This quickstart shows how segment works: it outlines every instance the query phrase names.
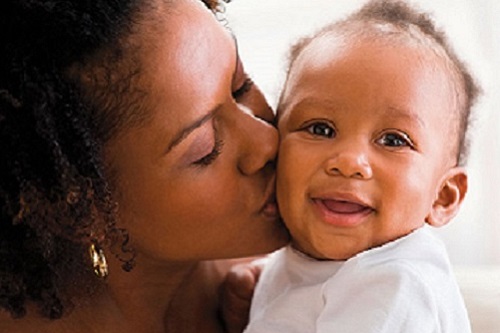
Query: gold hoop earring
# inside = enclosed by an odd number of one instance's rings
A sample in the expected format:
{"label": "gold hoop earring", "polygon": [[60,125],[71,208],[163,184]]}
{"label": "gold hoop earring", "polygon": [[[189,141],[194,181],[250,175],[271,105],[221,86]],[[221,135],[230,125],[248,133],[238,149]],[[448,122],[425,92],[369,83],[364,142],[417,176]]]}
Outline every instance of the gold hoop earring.
{"label": "gold hoop earring", "polygon": [[94,272],[96,276],[103,279],[107,277],[109,272],[107,262],[104,254],[103,251],[94,244],[91,244],[89,248],[89,253],[92,263]]}

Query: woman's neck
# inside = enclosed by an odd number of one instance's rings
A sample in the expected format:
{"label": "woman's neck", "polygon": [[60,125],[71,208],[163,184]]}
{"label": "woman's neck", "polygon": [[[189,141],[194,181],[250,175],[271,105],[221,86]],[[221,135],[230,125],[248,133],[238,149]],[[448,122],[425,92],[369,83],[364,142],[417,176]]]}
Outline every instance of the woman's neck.
{"label": "woman's neck", "polygon": [[195,283],[198,278],[197,274],[199,263],[175,263],[168,265],[157,265],[142,258],[138,258],[138,265],[130,272],[125,272],[120,269],[113,269],[114,274],[109,276],[107,283],[108,296],[126,323],[131,332],[164,333],[164,320],[172,308],[176,308],[176,300],[179,294],[183,292],[187,283]]}
{"label": "woman's neck", "polygon": [[108,283],[109,295],[122,317],[130,332],[160,333],[171,332],[221,332],[221,326],[217,316],[218,288],[224,273],[215,262],[178,263],[156,265],[141,258],[137,258],[138,265],[129,273],[121,271],[114,278],[110,275]]}

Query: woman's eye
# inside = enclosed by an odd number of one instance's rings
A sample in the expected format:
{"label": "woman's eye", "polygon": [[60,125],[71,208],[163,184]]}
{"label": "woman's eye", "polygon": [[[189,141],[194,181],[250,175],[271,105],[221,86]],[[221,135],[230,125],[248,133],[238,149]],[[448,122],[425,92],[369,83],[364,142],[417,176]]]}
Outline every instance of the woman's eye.
{"label": "woman's eye", "polygon": [[251,78],[247,77],[244,81],[242,85],[234,91],[233,90],[232,95],[233,99],[237,100],[242,97],[248,92],[250,91],[254,83]]}
{"label": "woman's eye", "polygon": [[213,163],[221,153],[223,145],[224,144],[222,140],[218,139],[217,139],[211,152],[203,157],[194,162],[193,164],[199,166],[207,166]]}
{"label": "woman's eye", "polygon": [[401,133],[385,133],[381,138],[377,140],[378,143],[384,146],[393,147],[409,147],[413,149],[414,145],[412,141],[408,135]]}
{"label": "woman's eye", "polygon": [[336,134],[336,133],[333,127],[325,123],[316,123],[309,125],[306,129],[309,133],[315,136],[320,136],[328,138],[333,138]]}

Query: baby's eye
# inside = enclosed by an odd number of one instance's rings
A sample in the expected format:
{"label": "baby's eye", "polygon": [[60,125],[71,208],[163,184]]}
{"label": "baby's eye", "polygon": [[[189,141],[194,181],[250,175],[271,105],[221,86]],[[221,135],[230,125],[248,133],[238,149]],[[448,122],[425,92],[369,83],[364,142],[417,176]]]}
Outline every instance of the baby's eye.
{"label": "baby's eye", "polygon": [[335,137],[336,133],[334,128],[326,123],[317,122],[310,125],[306,127],[306,130],[311,134],[315,136],[320,136],[328,138],[332,138]]}
{"label": "baby's eye", "polygon": [[412,141],[409,136],[403,133],[396,133],[392,132],[390,133],[386,133],[381,136],[376,142],[384,146],[397,148],[400,147],[406,147],[413,148],[414,146],[413,142]]}

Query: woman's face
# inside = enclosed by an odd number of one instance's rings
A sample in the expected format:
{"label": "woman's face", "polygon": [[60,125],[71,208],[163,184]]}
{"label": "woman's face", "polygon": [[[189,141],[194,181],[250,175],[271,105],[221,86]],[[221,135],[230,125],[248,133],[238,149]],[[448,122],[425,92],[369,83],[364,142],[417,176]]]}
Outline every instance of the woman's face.
{"label": "woman's face", "polygon": [[272,164],[276,154],[278,138],[276,129],[267,122],[273,121],[273,114],[259,90],[249,82],[239,59],[234,39],[199,1],[183,0],[166,5],[161,1],[157,15],[161,20],[146,20],[138,25],[142,31],[133,37],[140,46],[141,56],[141,76],[138,88],[147,93],[142,104],[150,114],[147,123],[124,131],[108,143],[106,151],[107,162],[116,176],[116,194],[119,207],[120,221],[130,234],[132,245],[140,254],[161,260],[199,260],[243,256],[271,251],[284,244],[288,238],[287,232],[279,222],[274,197],[275,174]]}

